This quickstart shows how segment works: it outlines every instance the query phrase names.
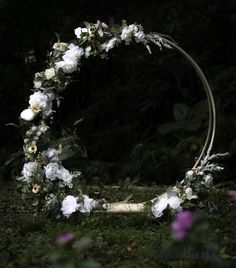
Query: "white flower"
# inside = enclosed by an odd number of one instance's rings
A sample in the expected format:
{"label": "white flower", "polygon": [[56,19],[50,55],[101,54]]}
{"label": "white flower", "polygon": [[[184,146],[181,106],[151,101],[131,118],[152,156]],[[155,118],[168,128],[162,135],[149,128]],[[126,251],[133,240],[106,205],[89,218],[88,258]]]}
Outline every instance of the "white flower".
{"label": "white flower", "polygon": [[138,27],[136,25],[132,24],[128,26],[123,27],[125,28],[123,29],[120,38],[121,36],[121,40],[124,40],[126,44],[129,44],[131,41],[134,34],[138,32]]}
{"label": "white flower", "polygon": [[193,191],[191,187],[187,187],[185,190],[185,194],[187,195],[187,199],[189,200],[193,199],[197,199],[198,197],[198,196],[193,194]]}
{"label": "white flower", "polygon": [[85,54],[85,58],[88,58],[91,54],[91,48],[92,50],[91,46],[87,46],[85,49],[84,56]]}
{"label": "white flower", "polygon": [[212,186],[213,182],[213,178],[211,174],[208,174],[203,177],[204,183],[207,188],[210,188]]}
{"label": "white flower", "polygon": [[83,202],[79,204],[78,209],[81,213],[90,213],[92,209],[96,206],[96,201],[90,198],[86,195],[82,196],[84,197]]}
{"label": "white flower", "polygon": [[143,31],[137,31],[139,32],[135,33],[134,32],[135,40],[137,43],[140,42],[145,42],[145,35]]}
{"label": "white flower", "polygon": [[47,80],[48,80],[52,79],[55,75],[55,71],[54,68],[48,68],[50,69],[46,69],[44,73],[45,76]]}
{"label": "white flower", "polygon": [[51,162],[55,162],[59,161],[59,159],[58,154],[59,154],[58,150],[50,148],[45,152],[46,157],[51,160],[49,161]]}
{"label": "white flower", "polygon": [[60,61],[56,63],[55,64],[55,68],[57,71],[61,68],[62,69],[64,73],[71,73],[75,72],[78,68],[78,63],[75,61]]}
{"label": "white flower", "polygon": [[193,170],[189,170],[188,172],[187,170],[185,177],[190,180],[193,180],[194,176],[194,171]]}
{"label": "white flower", "polygon": [[36,114],[37,113],[35,113],[30,109],[25,109],[25,110],[21,112],[20,117],[24,120],[28,121],[32,121],[34,118]]}
{"label": "white flower", "polygon": [[47,95],[46,95],[40,91],[39,91],[37,92],[36,92],[30,96],[29,102],[31,110],[36,113],[46,108],[47,108],[48,103],[48,99]]}
{"label": "white flower", "polygon": [[90,29],[86,28],[83,28],[79,27],[75,29],[74,28],[74,32],[77,38],[80,39],[83,35],[83,39],[85,39],[88,35],[92,34],[91,33]]}
{"label": "white flower", "polygon": [[60,52],[65,52],[67,47],[67,43],[59,42],[55,43],[54,42],[53,49],[54,49]]}
{"label": "white flower", "polygon": [[118,40],[116,37],[114,37],[107,42],[101,45],[102,49],[106,51],[107,53],[110,49],[114,48],[115,45]]}
{"label": "white flower", "polygon": [[50,163],[46,165],[45,168],[45,174],[46,178],[52,181],[58,178],[59,171],[60,167],[58,163]]}
{"label": "white flower", "polygon": [[67,217],[69,217],[72,213],[76,212],[76,211],[78,207],[77,200],[78,199],[71,195],[69,195],[62,201],[62,205],[61,210],[63,215]]}
{"label": "white flower", "polygon": [[70,174],[70,172],[62,166],[61,166],[58,172],[58,177],[63,183],[65,185],[71,188],[72,187],[72,183],[71,185],[73,178],[72,174]]}
{"label": "white flower", "polygon": [[75,72],[78,68],[78,62],[84,53],[84,51],[83,49],[79,47],[74,45],[75,44],[71,44],[67,47],[69,48],[65,53],[63,57],[63,61],[58,61],[60,62],[55,63],[55,69],[57,72],[59,68],[62,68],[63,72],[67,73],[71,73]]}
{"label": "white flower", "polygon": [[23,167],[22,174],[26,180],[26,181],[30,181],[33,175],[35,175],[37,173],[39,166],[40,165],[36,162],[27,162],[29,163],[25,163]]}
{"label": "white flower", "polygon": [[34,81],[34,88],[38,89],[42,87],[42,81]]}
{"label": "white flower", "polygon": [[39,128],[39,130],[43,133],[45,133],[49,128],[50,127],[44,124],[42,124]]}
{"label": "white flower", "polygon": [[180,211],[182,208],[181,209],[181,204],[183,201],[182,199],[178,197],[176,192],[174,191],[168,191],[168,192],[159,197],[152,207],[152,212],[156,219],[162,216],[163,214],[163,212],[167,207],[168,206],[172,209],[176,211]]}
{"label": "white flower", "polygon": [[181,207],[180,206],[183,201],[182,199],[176,196],[171,196],[168,201],[168,203],[171,209],[172,208],[173,210],[180,211],[181,209]]}
{"label": "white flower", "polygon": [[63,57],[62,57],[64,61],[77,61],[83,56],[84,52],[83,48],[78,47],[71,43],[68,47],[69,48],[65,53]]}
{"label": "white flower", "polygon": [[62,182],[61,186],[65,185],[69,187],[73,186],[72,185],[73,175],[66,169],[61,165],[57,163],[50,163],[46,166],[45,167],[45,172],[46,178],[52,181],[56,179],[58,179]]}

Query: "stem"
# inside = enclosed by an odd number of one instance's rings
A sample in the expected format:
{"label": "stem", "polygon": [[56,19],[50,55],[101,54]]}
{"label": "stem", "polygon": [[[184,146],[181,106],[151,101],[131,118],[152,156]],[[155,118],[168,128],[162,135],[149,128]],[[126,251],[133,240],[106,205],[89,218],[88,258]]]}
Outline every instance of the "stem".
{"label": "stem", "polygon": [[176,49],[180,54],[184,56],[193,67],[194,68],[202,83],[207,96],[208,105],[209,113],[209,122],[207,136],[205,142],[205,143],[200,154],[193,167],[193,169],[197,167],[205,155],[205,153],[208,158],[209,156],[211,151],[215,136],[216,120],[216,113],[215,104],[211,89],[207,80],[201,69],[193,58],[181,48],[173,42],[165,38],[163,38],[164,41],[172,47]]}

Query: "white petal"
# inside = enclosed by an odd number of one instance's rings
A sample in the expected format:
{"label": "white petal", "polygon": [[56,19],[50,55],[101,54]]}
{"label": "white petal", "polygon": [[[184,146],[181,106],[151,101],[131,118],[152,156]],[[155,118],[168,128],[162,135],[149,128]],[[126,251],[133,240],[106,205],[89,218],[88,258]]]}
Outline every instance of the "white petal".
{"label": "white petal", "polygon": [[163,214],[163,212],[166,208],[168,204],[168,199],[164,197],[162,198],[161,198],[153,205],[152,210],[153,215],[157,218],[161,217]]}
{"label": "white petal", "polygon": [[33,120],[36,114],[30,109],[25,109],[25,110],[21,112],[20,117],[24,120],[29,121]]}

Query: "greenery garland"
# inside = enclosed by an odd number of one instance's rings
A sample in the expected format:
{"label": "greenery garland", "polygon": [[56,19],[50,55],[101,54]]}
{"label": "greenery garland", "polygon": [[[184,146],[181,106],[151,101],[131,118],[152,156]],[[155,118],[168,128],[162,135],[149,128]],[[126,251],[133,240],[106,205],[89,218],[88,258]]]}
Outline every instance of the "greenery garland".
{"label": "greenery garland", "polygon": [[[73,180],[77,178],[82,174],[78,171],[74,172],[69,172],[63,165],[61,156],[66,146],[60,139],[56,141],[51,138],[50,133],[50,125],[53,120],[54,104],[60,105],[60,94],[64,91],[71,80],[71,74],[79,71],[83,61],[88,58],[98,56],[102,59],[106,59],[109,51],[113,48],[123,43],[128,45],[132,42],[140,43],[146,47],[149,53],[151,53],[150,44],[156,45],[161,49],[163,47],[171,49],[171,47],[160,34],[155,33],[145,34],[142,25],[136,23],[129,25],[124,21],[119,25],[114,25],[110,27],[98,20],[96,24],[85,22],[85,27],[79,27],[74,30],[77,39],[69,44],[59,41],[53,45],[47,68],[43,71],[35,74],[33,93],[29,98],[29,107],[21,113],[20,118],[28,128],[24,136],[24,141],[25,163],[22,172],[22,176],[18,178],[23,196],[30,199],[39,209],[48,210],[56,210],[58,215],[63,215],[67,217],[76,212],[85,213],[89,213],[93,209],[101,209],[109,211],[116,211],[117,205],[106,204],[104,200],[96,201],[83,194],[79,189],[73,185]],[[223,168],[214,163],[217,158],[224,155],[217,154],[217,155],[208,156],[202,161],[200,165],[186,172],[185,178],[181,182],[177,182],[175,187],[168,189],[166,193],[158,197],[151,201],[151,211],[154,217],[159,218],[167,208],[174,212],[180,211],[186,203],[198,198],[200,193],[207,192],[212,188],[214,173],[223,169]],[[135,210],[139,211],[145,207],[145,203],[129,205],[128,210]]]}

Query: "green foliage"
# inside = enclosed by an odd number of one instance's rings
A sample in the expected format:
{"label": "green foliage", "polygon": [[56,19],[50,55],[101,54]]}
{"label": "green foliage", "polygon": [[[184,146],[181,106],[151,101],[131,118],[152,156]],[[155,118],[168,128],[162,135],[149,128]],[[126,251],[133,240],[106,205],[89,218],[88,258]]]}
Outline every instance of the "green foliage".
{"label": "green foliage", "polygon": [[[220,267],[234,267],[236,253],[235,248],[236,243],[235,228],[235,205],[224,192],[214,191],[204,203],[198,213],[200,217],[198,222],[192,231],[188,233],[186,240],[177,242],[172,239],[170,226],[173,216],[168,215],[160,220],[153,220],[147,214],[133,215],[110,215],[98,213],[94,213],[89,216],[82,215],[60,221],[46,217],[42,214],[35,216],[28,203],[22,203],[19,195],[14,191],[15,185],[9,186],[1,185],[0,196],[0,208],[3,212],[0,224],[1,233],[0,242],[0,267],[8,267],[88,267],[128,267],[142,267],[146,268],[157,267]],[[93,195],[100,195],[111,201],[121,200],[132,194],[131,201],[143,201],[152,198],[155,193],[160,193],[164,190],[158,187],[149,188],[149,190],[136,189],[127,186],[123,188],[113,189],[100,188],[100,193],[92,188],[87,187],[86,191]],[[59,245],[55,242],[59,236],[69,232],[75,233],[76,239],[64,245]]]}

